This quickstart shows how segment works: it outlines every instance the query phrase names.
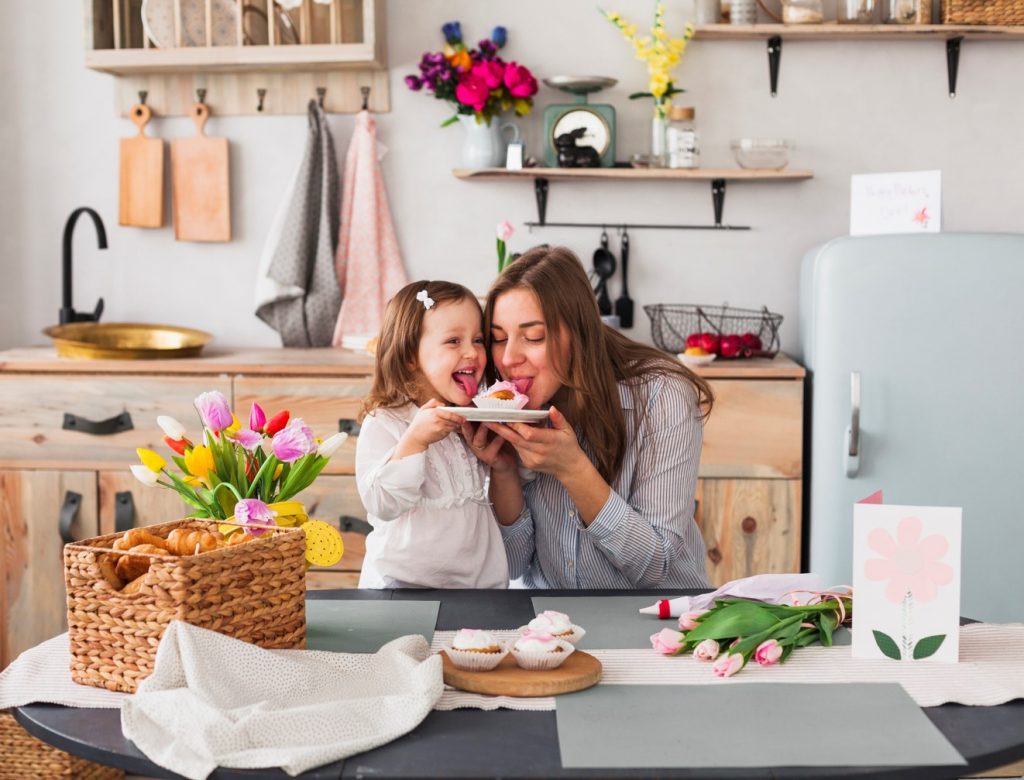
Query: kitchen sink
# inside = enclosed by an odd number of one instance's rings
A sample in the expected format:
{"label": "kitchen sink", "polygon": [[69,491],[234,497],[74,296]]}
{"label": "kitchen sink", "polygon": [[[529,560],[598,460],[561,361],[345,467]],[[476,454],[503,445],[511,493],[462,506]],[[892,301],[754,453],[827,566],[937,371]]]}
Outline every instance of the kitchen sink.
{"label": "kitchen sink", "polygon": [[73,322],[47,327],[43,332],[53,340],[59,356],[78,359],[113,359],[140,360],[193,357],[198,355],[204,346],[213,338],[211,334],[198,330],[176,326],[146,323],[118,323]]}

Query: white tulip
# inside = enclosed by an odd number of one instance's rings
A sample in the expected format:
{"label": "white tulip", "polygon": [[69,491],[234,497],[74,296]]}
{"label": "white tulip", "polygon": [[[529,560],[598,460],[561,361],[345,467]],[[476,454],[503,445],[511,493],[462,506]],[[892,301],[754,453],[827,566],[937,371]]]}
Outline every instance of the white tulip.
{"label": "white tulip", "polygon": [[159,475],[144,465],[140,464],[135,464],[130,466],[131,472],[139,481],[148,486],[156,486]]}
{"label": "white tulip", "polygon": [[348,433],[340,432],[334,434],[322,442],[318,447],[317,454],[323,457],[328,458],[332,457],[340,447],[348,439]]}
{"label": "white tulip", "polygon": [[161,415],[157,417],[157,422],[159,426],[163,431],[165,435],[174,441],[178,441],[186,437],[186,429],[184,425],[174,418],[166,415]]}

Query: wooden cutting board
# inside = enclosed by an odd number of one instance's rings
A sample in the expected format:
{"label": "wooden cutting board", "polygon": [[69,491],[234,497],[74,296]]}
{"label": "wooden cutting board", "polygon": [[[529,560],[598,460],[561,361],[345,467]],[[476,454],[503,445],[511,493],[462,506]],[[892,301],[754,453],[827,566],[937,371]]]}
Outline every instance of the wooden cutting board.
{"label": "wooden cutting board", "polygon": [[194,138],[174,139],[171,144],[172,205],[175,239],[188,241],[231,241],[228,139],[204,136],[204,126],[209,115],[209,108],[201,102],[193,106],[191,113],[198,131]]}
{"label": "wooden cutting board", "polygon": [[119,225],[157,228],[163,226],[164,205],[163,200],[164,148],[162,139],[145,136],[145,127],[151,117],[151,111],[146,105],[138,104],[132,107],[130,114],[132,120],[138,128],[137,136],[120,139],[119,202]]}
{"label": "wooden cutting board", "polygon": [[602,665],[596,658],[582,651],[576,650],[557,669],[538,671],[527,670],[518,666],[510,652],[495,669],[488,671],[473,671],[461,670],[454,666],[446,653],[442,652],[444,683],[464,691],[489,695],[503,695],[521,697],[534,697],[549,696],[583,690],[596,684],[601,679]]}

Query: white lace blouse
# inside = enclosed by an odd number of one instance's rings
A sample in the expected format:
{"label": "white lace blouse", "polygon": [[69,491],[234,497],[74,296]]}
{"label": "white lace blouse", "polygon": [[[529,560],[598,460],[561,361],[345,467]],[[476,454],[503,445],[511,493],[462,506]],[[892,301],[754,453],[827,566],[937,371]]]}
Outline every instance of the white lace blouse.
{"label": "white lace blouse", "polygon": [[396,444],[409,425],[418,408],[411,403],[402,408],[378,410],[364,420],[357,442],[356,473],[358,490],[373,528],[366,541],[366,554],[359,582],[360,588],[420,587],[425,588],[507,588],[508,566],[502,536],[487,496],[487,469],[472,453],[458,432],[430,446],[426,452],[391,461]]}

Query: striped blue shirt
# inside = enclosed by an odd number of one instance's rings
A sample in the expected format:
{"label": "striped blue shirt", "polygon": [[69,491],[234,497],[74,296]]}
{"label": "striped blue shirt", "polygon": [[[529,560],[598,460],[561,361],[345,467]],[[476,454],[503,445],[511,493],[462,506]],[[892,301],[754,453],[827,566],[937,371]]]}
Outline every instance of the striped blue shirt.
{"label": "striped blue shirt", "polygon": [[523,485],[525,507],[513,525],[501,527],[509,563],[509,576],[528,588],[584,589],[589,588],[709,588],[705,567],[705,546],[693,517],[695,490],[702,445],[703,427],[695,389],[678,375],[654,376],[618,385],[626,424],[625,451],[621,471],[604,506],[589,527],[584,525],[566,489],[552,474],[538,474]]}

